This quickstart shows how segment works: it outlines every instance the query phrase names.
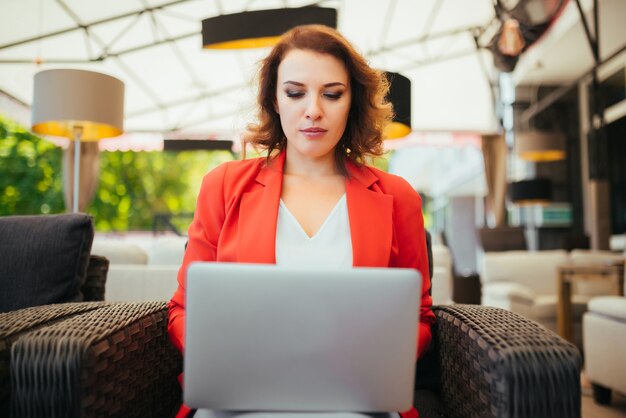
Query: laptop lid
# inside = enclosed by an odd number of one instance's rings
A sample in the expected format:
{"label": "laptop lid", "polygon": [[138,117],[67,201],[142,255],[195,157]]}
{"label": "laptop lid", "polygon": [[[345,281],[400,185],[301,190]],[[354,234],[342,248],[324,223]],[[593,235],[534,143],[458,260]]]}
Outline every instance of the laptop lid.
{"label": "laptop lid", "polygon": [[416,270],[372,268],[311,270],[263,265],[224,263],[194,263],[187,269],[186,338],[184,362],[184,401],[189,407],[239,411],[351,411],[374,412],[403,411],[411,409],[413,398],[418,316],[421,291],[421,278]]}

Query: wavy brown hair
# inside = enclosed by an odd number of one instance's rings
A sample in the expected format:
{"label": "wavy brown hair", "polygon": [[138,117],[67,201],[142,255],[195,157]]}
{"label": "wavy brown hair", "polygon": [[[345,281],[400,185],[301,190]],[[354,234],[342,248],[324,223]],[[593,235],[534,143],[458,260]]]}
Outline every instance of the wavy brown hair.
{"label": "wavy brown hair", "polygon": [[335,150],[335,158],[339,171],[346,174],[345,160],[350,160],[358,164],[362,163],[364,155],[379,155],[383,154],[382,141],[383,129],[392,118],[392,106],[385,100],[390,86],[383,72],[371,68],[366,61],[342,35],[334,29],[321,25],[306,25],[296,27],[283,34],[279,42],[261,63],[259,71],[258,114],[258,123],[248,125],[243,140],[268,151],[268,160],[274,150],[285,150],[287,143],[281,124],[279,115],[275,109],[278,67],[288,52],[293,49],[309,50],[318,53],[331,55],[343,62],[349,76],[352,98],[345,131]]}

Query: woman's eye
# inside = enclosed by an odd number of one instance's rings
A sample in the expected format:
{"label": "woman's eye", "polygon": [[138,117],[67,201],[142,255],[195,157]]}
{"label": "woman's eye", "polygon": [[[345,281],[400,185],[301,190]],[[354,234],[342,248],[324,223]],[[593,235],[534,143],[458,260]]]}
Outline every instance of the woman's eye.
{"label": "woman's eye", "polygon": [[342,93],[324,93],[324,96],[332,100],[338,100],[342,95]]}
{"label": "woman's eye", "polygon": [[304,94],[303,92],[295,91],[286,91],[286,93],[287,97],[292,98],[299,98],[303,96],[304,96]]}

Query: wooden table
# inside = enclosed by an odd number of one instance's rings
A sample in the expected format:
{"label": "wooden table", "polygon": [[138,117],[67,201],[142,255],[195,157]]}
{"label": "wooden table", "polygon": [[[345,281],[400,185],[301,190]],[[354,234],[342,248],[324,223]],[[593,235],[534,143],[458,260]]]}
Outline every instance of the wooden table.
{"label": "wooden table", "polygon": [[614,280],[618,288],[617,294],[624,297],[624,260],[620,262],[616,262],[604,264],[567,264],[558,267],[558,284],[557,329],[559,334],[568,341],[573,342],[572,333],[572,303],[571,298],[572,286],[575,281],[594,280]]}

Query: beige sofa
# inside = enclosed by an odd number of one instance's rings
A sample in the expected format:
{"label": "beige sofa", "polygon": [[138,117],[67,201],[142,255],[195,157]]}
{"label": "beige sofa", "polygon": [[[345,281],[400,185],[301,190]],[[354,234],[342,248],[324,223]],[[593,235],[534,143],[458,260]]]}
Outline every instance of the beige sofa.
{"label": "beige sofa", "polygon": [[[105,301],[158,301],[169,300],[176,289],[177,283],[177,274],[183,258],[186,237],[141,235],[137,236],[123,236],[96,234],[91,254],[106,256],[110,262],[105,291]],[[433,253],[433,271],[432,290],[433,304],[438,305],[452,304],[452,261],[448,248],[436,243],[432,247]]]}
{"label": "beige sofa", "polygon": [[[482,304],[510,310],[537,322],[556,332],[557,288],[557,280],[558,266],[569,263],[604,263],[622,259],[623,255],[606,251],[574,250],[569,253],[563,250],[551,250],[549,251],[518,251],[488,252],[484,254],[482,261],[481,279],[482,285]],[[582,348],[582,315],[586,311],[588,302],[593,296],[609,294],[614,292],[613,284],[604,282],[590,282],[574,286],[572,301],[573,329],[574,342]]]}
{"label": "beige sofa", "polygon": [[446,246],[439,244],[433,244],[432,247],[433,258],[432,287],[432,293],[433,305],[447,305],[453,303],[452,297],[453,289],[453,273],[451,253]]}
{"label": "beige sofa", "polygon": [[601,296],[590,299],[588,307],[588,312],[583,315],[583,345],[585,352],[585,368],[588,379],[592,382],[594,398],[597,403],[604,404],[610,403],[612,389],[626,395],[626,362],[623,357],[626,352],[626,298],[618,296]]}
{"label": "beige sofa", "polygon": [[178,269],[182,262],[185,244],[188,238],[170,235],[158,236],[121,236],[96,234],[92,248],[92,254],[106,256],[110,261],[105,290],[105,301],[168,301],[176,290]]}

